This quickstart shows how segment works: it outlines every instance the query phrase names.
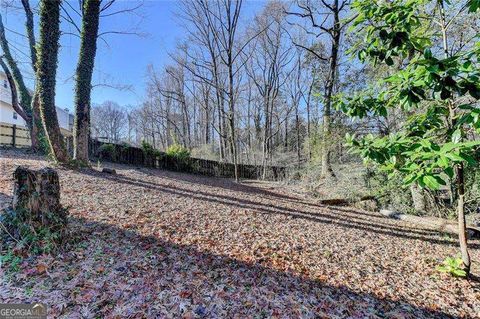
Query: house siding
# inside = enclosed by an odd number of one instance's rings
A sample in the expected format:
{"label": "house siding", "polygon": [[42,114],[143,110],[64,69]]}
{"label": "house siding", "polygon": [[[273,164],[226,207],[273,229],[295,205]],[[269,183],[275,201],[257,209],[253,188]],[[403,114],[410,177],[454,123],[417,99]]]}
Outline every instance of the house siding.
{"label": "house siding", "polygon": [[[20,127],[26,128],[26,124],[24,120],[17,114],[17,119],[14,119],[13,114],[14,114],[14,110],[11,104],[11,95],[9,86],[6,81],[6,77],[4,73],[0,72],[0,123],[12,125],[16,125]],[[72,125],[71,116],[68,111],[58,107],[56,108],[59,125],[63,135],[71,135]]]}

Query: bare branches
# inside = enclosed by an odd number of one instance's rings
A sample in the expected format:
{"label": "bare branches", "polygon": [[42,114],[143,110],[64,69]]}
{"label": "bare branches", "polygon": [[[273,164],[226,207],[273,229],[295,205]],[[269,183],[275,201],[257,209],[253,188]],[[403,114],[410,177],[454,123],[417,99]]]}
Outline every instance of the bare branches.
{"label": "bare branches", "polygon": [[[75,28],[79,35],[81,32],[81,31],[80,27],[74,19],[70,13],[65,7],[64,3],[66,3],[71,9],[71,6],[68,1],[61,3],[60,7],[62,10],[63,14],[60,15],[61,17]],[[78,12],[74,10],[77,14]]]}
{"label": "bare branches", "polygon": [[[136,93],[132,84],[117,82],[113,76],[107,73],[102,72],[99,70],[95,70],[95,73],[97,73],[96,80],[93,84],[92,82],[92,88],[107,88],[116,90],[124,92],[127,92]],[[73,79],[73,76],[72,78],[69,79]]]}
{"label": "bare branches", "polygon": [[[142,1],[131,6],[126,6],[124,1],[108,0],[101,0],[100,18],[105,18],[125,14],[134,14],[141,18],[143,18],[139,11],[145,3]],[[80,38],[81,30],[81,19],[84,14],[84,0],[78,0],[78,9],[69,1],[62,2],[61,7],[62,11],[60,16],[73,27],[77,34],[70,32],[62,32],[63,35],[69,35]],[[138,26],[129,28],[122,30],[106,30],[98,33],[98,38],[108,47],[108,43],[104,36],[109,35],[133,35],[141,37],[145,37],[147,33],[139,31]],[[25,2],[29,0],[21,0]]]}
{"label": "bare branches", "polygon": [[291,42],[296,46],[305,50],[306,50],[312,54],[317,58],[322,61],[328,61],[328,59],[323,56],[319,53],[312,49],[301,44],[297,43],[294,41]]}
{"label": "bare branches", "polygon": [[115,1],[116,0],[112,0],[107,2],[107,4],[103,6],[101,10],[102,14],[99,16],[104,17],[109,17],[114,16],[120,14],[132,13],[136,13],[144,4],[143,1],[131,7],[119,10],[112,12],[102,13],[108,10],[107,9],[111,7]]}
{"label": "bare branches", "polygon": [[147,36],[146,35],[146,33],[141,33],[133,31],[104,31],[106,32],[101,32],[97,35],[100,39],[101,37],[109,34],[122,35],[133,35],[143,37]]}
{"label": "bare branches", "polygon": [[36,65],[37,57],[36,44],[34,26],[33,12],[32,11],[29,2],[29,0],[22,0],[22,4],[25,12],[26,20],[25,24],[27,32],[27,36],[29,44],[30,54],[32,65],[34,72],[36,72]]}

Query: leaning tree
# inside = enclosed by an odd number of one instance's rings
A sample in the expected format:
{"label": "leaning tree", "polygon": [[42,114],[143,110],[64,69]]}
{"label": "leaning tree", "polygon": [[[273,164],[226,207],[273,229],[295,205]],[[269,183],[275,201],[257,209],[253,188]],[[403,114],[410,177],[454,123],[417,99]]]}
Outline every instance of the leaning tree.
{"label": "leaning tree", "polygon": [[[27,88],[24,77],[19,66],[19,61],[16,60],[11,52],[11,45],[7,39],[5,30],[6,30],[2,22],[2,17],[0,13],[0,44],[3,54],[0,58],[0,65],[7,77],[11,92],[11,102],[14,109],[25,121],[30,132],[32,147],[33,151],[47,151],[47,147],[45,142],[42,123],[39,109],[38,96],[33,95],[31,91]],[[30,6],[29,0],[21,0],[25,15],[25,20],[26,36],[30,53],[31,66],[34,72],[36,72],[37,54],[33,12]]]}

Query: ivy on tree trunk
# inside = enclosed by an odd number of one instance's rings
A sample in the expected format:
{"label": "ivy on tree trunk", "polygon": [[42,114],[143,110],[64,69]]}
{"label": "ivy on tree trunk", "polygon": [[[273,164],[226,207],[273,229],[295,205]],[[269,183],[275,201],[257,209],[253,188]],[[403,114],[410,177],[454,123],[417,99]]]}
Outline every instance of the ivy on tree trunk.
{"label": "ivy on tree trunk", "polygon": [[90,112],[92,77],[96,52],[99,25],[100,5],[100,1],[94,0],[88,0],[84,1],[80,51],[76,72],[75,101],[74,145],[74,158],[87,163],[88,161],[88,149],[90,133]]}
{"label": "ivy on tree trunk", "polygon": [[40,3],[40,18],[39,41],[37,45],[37,62],[36,66],[37,70],[36,74],[37,90],[39,100],[40,112],[42,123],[46,133],[46,137],[49,145],[51,155],[55,161],[63,162],[67,162],[69,158],[58,122],[55,104],[55,96],[56,74],[58,63],[58,57],[60,30],[60,0],[42,0]]}

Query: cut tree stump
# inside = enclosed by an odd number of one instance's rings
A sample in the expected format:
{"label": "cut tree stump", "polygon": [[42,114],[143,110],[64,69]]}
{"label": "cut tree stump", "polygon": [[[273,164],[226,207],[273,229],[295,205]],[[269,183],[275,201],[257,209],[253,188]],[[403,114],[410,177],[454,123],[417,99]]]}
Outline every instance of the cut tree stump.
{"label": "cut tree stump", "polygon": [[116,170],[115,169],[107,168],[103,168],[102,171],[104,173],[111,174],[115,175],[116,174]]}
{"label": "cut tree stump", "polygon": [[20,166],[14,171],[14,178],[15,182],[14,187],[13,210],[20,221],[32,227],[36,230],[42,228],[47,228],[53,231],[61,231],[66,226],[67,218],[67,213],[60,203],[60,187],[58,173],[53,169],[48,167],[37,170],[33,170]]}

